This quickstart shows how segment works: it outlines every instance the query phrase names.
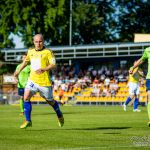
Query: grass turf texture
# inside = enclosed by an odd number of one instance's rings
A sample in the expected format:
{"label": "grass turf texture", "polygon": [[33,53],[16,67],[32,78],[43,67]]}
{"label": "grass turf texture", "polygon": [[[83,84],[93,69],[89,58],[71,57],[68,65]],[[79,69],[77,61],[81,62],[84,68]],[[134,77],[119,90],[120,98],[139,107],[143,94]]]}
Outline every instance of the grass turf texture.
{"label": "grass turf texture", "polygon": [[132,111],[132,107],[128,107],[126,112],[124,112],[121,106],[62,106],[61,108],[64,113],[65,121],[64,127],[60,128],[58,125],[56,115],[52,109],[52,108],[47,105],[33,105],[32,117],[33,127],[25,129],[19,129],[19,126],[23,123],[24,118],[19,116],[19,106],[0,105],[0,150],[90,150],[109,149],[113,150],[128,149],[134,150],[135,149],[149,149],[150,145],[150,129],[147,125],[147,112],[146,107],[141,107],[142,112],[138,113]]}

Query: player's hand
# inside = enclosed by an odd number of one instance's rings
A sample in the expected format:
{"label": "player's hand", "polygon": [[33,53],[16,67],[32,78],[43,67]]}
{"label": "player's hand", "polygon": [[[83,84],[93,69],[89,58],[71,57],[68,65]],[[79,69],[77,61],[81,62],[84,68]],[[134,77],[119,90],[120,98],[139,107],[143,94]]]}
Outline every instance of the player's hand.
{"label": "player's hand", "polygon": [[20,74],[16,71],[14,74],[14,78],[16,85],[18,82],[18,75]]}
{"label": "player's hand", "polygon": [[132,74],[134,72],[130,70],[129,69],[129,74]]}
{"label": "player's hand", "polygon": [[18,82],[18,78],[14,77],[14,80],[17,85]]}
{"label": "player's hand", "polygon": [[133,69],[132,67],[129,71],[129,74],[132,74],[133,73]]}
{"label": "player's hand", "polygon": [[14,77],[17,78],[18,78],[19,73],[17,71],[14,73]]}
{"label": "player's hand", "polygon": [[45,70],[41,68],[35,71],[37,74],[42,74]]}

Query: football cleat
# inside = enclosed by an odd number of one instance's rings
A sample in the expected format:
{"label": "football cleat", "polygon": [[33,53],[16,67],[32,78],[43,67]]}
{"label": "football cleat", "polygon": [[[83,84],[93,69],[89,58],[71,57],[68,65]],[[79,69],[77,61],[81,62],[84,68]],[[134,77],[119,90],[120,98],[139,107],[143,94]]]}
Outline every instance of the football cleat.
{"label": "football cleat", "polygon": [[126,111],[126,106],[127,105],[123,104],[123,110]]}
{"label": "football cleat", "polygon": [[134,109],[133,112],[140,112],[142,111],[138,109]]}
{"label": "football cleat", "polygon": [[58,118],[58,123],[61,128],[64,124],[64,118],[62,114],[62,117]]}
{"label": "football cleat", "polygon": [[20,129],[26,129],[28,127],[32,127],[32,122],[31,121],[29,122],[30,121],[25,121],[20,127]]}
{"label": "football cleat", "polygon": [[24,116],[24,112],[22,112],[18,115],[21,117]]}

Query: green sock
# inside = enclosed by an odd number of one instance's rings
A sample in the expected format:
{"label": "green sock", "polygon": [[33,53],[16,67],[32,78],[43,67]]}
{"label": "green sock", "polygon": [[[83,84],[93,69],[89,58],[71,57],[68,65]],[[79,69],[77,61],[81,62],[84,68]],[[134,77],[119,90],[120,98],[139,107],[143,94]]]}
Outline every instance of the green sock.
{"label": "green sock", "polygon": [[21,112],[24,112],[24,103],[23,99],[20,99],[20,108]]}
{"label": "green sock", "polygon": [[148,117],[150,121],[150,102],[148,102],[148,107],[147,105],[148,113]]}

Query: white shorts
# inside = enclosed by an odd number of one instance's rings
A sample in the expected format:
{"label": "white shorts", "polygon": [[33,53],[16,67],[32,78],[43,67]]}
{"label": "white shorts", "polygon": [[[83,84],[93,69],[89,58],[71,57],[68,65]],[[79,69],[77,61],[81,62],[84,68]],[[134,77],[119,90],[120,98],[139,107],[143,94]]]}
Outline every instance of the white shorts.
{"label": "white shorts", "polygon": [[31,94],[30,92],[31,96],[32,96],[36,94],[38,91],[40,95],[40,96],[47,100],[48,101],[52,101],[53,100],[53,96],[52,87],[50,86],[40,86],[32,81],[30,80],[29,79],[25,87],[25,91],[26,89],[29,90],[30,90]]}
{"label": "white shorts", "polygon": [[128,83],[129,89],[129,95],[136,95],[134,94],[138,95],[140,90],[140,86],[139,83],[130,82]]}

